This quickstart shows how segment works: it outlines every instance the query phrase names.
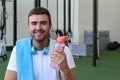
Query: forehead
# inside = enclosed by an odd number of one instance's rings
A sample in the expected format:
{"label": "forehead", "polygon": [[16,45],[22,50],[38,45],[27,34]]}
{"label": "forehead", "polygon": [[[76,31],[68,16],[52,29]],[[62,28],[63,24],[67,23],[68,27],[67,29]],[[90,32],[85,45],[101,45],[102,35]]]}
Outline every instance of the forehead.
{"label": "forehead", "polygon": [[41,14],[37,15],[32,15],[29,17],[29,21],[49,21],[49,19],[47,15],[45,14]]}

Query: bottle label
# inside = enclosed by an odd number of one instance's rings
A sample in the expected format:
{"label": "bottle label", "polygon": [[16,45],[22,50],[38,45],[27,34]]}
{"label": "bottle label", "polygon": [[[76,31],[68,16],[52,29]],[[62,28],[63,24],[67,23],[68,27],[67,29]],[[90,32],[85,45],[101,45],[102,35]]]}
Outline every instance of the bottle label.
{"label": "bottle label", "polygon": [[55,47],[57,47],[59,49],[63,50],[65,45],[64,43],[58,43],[58,41],[55,45]]}

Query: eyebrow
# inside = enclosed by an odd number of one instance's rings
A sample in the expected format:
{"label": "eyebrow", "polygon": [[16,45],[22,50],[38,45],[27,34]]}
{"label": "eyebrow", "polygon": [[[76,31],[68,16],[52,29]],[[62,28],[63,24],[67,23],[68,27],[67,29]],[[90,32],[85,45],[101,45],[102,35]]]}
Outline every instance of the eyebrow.
{"label": "eyebrow", "polygon": [[41,22],[48,22],[44,20],[42,21],[30,21],[31,23],[34,22],[38,22],[36,23]]}
{"label": "eyebrow", "polygon": [[49,23],[47,21],[43,21],[37,22],[39,21],[32,21],[29,23],[33,23],[38,24],[36,23],[44,24]]}

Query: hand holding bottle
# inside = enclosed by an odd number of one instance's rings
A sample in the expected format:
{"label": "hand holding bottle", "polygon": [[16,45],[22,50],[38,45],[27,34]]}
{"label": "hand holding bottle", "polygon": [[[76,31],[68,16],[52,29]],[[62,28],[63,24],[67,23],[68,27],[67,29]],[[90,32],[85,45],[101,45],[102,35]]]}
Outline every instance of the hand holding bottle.
{"label": "hand holding bottle", "polygon": [[[61,63],[64,59],[64,57],[66,57],[63,51],[65,46],[65,43],[67,36],[61,36],[58,34],[55,45],[54,50],[51,57],[52,58],[51,61],[51,65],[50,66],[55,69],[59,69],[58,64],[62,64]],[[63,57],[63,55],[64,55],[64,56]]]}

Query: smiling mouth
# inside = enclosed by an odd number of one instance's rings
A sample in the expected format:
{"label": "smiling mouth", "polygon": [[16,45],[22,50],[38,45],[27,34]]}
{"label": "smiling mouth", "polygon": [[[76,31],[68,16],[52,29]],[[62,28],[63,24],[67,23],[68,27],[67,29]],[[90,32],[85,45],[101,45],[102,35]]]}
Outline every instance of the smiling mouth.
{"label": "smiling mouth", "polygon": [[43,30],[35,30],[35,33],[45,33],[45,31]]}
{"label": "smiling mouth", "polygon": [[33,32],[39,36],[45,33],[45,31],[43,30],[37,30]]}

